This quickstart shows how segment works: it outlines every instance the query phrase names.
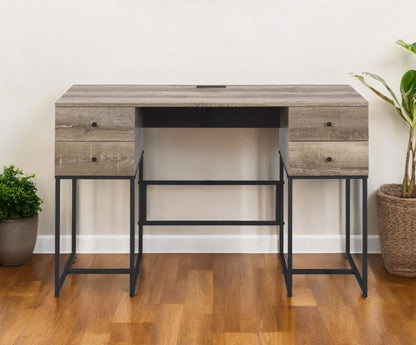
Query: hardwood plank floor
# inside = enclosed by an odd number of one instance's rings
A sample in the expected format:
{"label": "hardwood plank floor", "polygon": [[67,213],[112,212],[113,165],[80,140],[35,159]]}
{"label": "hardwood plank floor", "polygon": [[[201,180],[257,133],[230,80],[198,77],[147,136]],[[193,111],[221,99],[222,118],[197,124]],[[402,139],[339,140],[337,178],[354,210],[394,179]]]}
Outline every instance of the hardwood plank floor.
{"label": "hardwood plank floor", "polygon": [[[129,279],[127,275],[69,275],[58,299],[53,297],[53,255],[35,255],[29,264],[17,267],[0,267],[0,344],[15,345],[117,344],[170,345],[209,345],[354,344],[397,344],[416,345],[416,279],[408,279],[391,276],[384,270],[380,255],[369,255],[369,298],[361,298],[359,287],[353,276],[298,275],[293,278],[293,298],[287,298],[279,261],[274,254],[144,254],[135,298],[130,298],[128,293]],[[294,267],[347,267],[342,254],[299,255],[294,256]],[[74,265],[78,267],[128,267],[128,255],[79,255]]]}

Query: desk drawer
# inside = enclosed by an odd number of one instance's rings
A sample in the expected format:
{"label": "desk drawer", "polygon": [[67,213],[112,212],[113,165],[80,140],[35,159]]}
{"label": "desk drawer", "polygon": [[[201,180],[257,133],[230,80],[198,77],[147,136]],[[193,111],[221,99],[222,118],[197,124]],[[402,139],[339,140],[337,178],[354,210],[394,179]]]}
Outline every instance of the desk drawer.
{"label": "desk drawer", "polygon": [[289,165],[289,174],[293,176],[345,176],[349,175],[360,176],[368,175],[368,142],[364,141],[358,142],[343,142],[337,141],[335,142],[289,142],[289,150],[288,155]]}
{"label": "desk drawer", "polygon": [[134,141],[135,134],[136,112],[134,107],[56,107],[55,130],[56,141]]}
{"label": "desk drawer", "polygon": [[289,140],[294,141],[323,140],[327,141],[368,140],[368,107],[292,107],[289,111]]}
{"label": "desk drawer", "polygon": [[135,142],[130,142],[55,142],[55,172],[56,176],[72,175],[83,176],[133,176],[135,171]]}

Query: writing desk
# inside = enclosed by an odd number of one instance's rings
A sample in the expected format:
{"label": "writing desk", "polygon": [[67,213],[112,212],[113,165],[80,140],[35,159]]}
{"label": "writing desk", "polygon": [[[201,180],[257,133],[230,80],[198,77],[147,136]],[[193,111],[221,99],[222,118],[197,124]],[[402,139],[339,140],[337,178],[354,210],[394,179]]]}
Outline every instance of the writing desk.
{"label": "writing desk", "polygon": [[[292,296],[292,274],[354,274],[361,288],[363,297],[367,297],[367,187],[368,165],[368,102],[349,86],[337,85],[196,86],[192,85],[73,85],[56,103],[55,159],[56,197],[55,232],[55,297],[59,295],[67,274],[130,274],[130,296],[134,296],[143,250],[143,225],[279,225],[279,253],[288,296]],[[143,176],[144,127],[226,127],[279,128],[279,143],[280,157],[279,180],[251,181],[144,181]],[[76,182],[80,179],[126,179],[130,181],[130,267],[123,269],[75,269],[71,267],[76,254],[76,225],[77,191]],[[297,179],[317,179],[345,179],[346,217],[346,243],[345,254],[351,269],[294,269],[292,263],[293,231],[292,227],[293,181]],[[221,221],[211,220],[191,221],[185,220],[167,221],[147,220],[147,185],[274,185],[276,193],[276,208],[275,219],[270,221]],[[361,274],[350,253],[350,179],[362,180],[362,268]],[[72,179],[72,251],[61,273],[60,266],[60,183],[62,179]],[[135,183],[137,175],[139,184],[138,254],[135,264]],[[288,246],[287,259],[283,251],[284,231],[284,201],[283,184],[286,180],[288,186],[287,197],[287,221]]]}

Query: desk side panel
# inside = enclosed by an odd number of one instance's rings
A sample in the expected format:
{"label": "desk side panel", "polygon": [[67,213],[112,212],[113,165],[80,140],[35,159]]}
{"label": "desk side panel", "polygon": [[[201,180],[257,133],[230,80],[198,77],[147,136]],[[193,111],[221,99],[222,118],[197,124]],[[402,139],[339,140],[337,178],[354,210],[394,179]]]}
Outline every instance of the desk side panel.
{"label": "desk side panel", "polygon": [[279,151],[282,159],[284,163],[287,168],[289,167],[289,139],[288,118],[288,108],[281,108],[280,117],[279,139]]}
{"label": "desk side panel", "polygon": [[143,112],[141,108],[136,108],[135,113],[135,172],[137,171],[140,161],[142,153],[144,150],[144,135],[143,122],[144,124],[143,116]]}

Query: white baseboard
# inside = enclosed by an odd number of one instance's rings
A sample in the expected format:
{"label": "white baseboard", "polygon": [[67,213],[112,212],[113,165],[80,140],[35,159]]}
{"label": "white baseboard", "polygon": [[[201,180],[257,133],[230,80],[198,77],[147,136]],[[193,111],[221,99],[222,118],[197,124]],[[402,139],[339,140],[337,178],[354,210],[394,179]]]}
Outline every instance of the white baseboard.
{"label": "white baseboard", "polygon": [[[277,235],[263,235],[144,235],[144,242],[143,247],[145,253],[277,253]],[[129,235],[78,235],[77,240],[77,253],[129,253]],[[295,235],[293,241],[293,253],[340,253],[344,251],[345,245],[345,236],[341,235]],[[54,253],[54,235],[39,235],[36,244],[35,253]],[[368,253],[380,253],[379,237],[371,234],[368,238]],[[356,253],[361,252],[361,236],[354,234],[351,238],[351,252]],[[71,240],[70,235],[61,236],[61,253],[68,253],[71,249]]]}

